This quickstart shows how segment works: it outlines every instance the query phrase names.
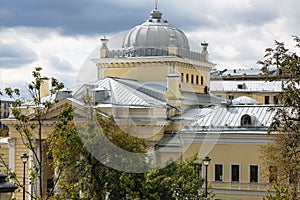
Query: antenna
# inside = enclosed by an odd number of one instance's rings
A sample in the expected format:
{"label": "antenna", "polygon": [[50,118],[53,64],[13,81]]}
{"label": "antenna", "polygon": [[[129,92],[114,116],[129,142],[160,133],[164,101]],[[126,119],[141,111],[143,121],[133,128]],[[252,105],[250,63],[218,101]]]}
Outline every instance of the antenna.
{"label": "antenna", "polygon": [[156,0],[154,1],[155,5],[155,10],[159,9],[158,8],[158,0]]}

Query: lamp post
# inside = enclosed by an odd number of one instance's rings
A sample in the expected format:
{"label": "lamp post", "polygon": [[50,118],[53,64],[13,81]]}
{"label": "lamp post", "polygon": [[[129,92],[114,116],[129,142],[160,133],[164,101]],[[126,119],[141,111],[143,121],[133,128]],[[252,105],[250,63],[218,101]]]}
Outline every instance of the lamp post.
{"label": "lamp post", "polygon": [[23,200],[25,200],[25,175],[26,163],[28,160],[29,156],[25,153],[24,152],[21,156],[21,159],[24,165],[23,170]]}
{"label": "lamp post", "polygon": [[203,165],[204,164],[206,169],[205,184],[205,196],[206,198],[208,193],[207,190],[208,185],[207,181],[208,177],[207,179],[208,174],[207,176],[208,172],[208,166],[210,163],[211,159],[207,156],[205,157],[204,157],[202,161],[203,161]]}

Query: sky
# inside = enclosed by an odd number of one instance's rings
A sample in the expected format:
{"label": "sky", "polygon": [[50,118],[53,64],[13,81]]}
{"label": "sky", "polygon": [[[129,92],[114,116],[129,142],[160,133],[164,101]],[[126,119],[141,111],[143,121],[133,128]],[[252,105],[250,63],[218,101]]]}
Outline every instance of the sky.
{"label": "sky", "polygon": [[[38,66],[42,67],[44,76],[55,77],[65,83],[66,87],[73,87],[78,81],[78,75],[87,68],[92,74],[87,76],[88,80],[96,79],[96,67],[89,62],[90,58],[96,58],[100,43],[100,38],[104,36],[110,38],[109,47],[114,39],[149,18],[149,14],[154,7],[154,0],[83,0],[79,1],[63,0],[0,0],[0,89],[9,86],[24,89],[25,84],[32,80],[31,75],[32,70]],[[209,43],[210,62],[216,63],[218,68],[244,68],[259,67],[255,63],[263,58],[265,49],[274,46],[274,40],[285,42],[287,47],[293,48],[292,35],[300,36],[300,0],[295,0],[206,0],[158,0],[158,8],[163,14],[163,18],[168,20],[170,24],[184,31],[192,44],[200,45],[204,40]],[[116,47],[121,49],[121,45]]]}

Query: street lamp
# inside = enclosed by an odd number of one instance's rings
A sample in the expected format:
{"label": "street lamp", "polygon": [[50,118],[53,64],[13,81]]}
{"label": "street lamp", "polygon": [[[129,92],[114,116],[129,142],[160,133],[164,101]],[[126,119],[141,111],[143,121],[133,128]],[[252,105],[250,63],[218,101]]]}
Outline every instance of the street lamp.
{"label": "street lamp", "polygon": [[202,161],[203,161],[203,165],[204,164],[206,169],[205,184],[205,196],[206,198],[208,193],[207,190],[208,185],[207,182],[208,177],[207,179],[208,174],[207,176],[208,172],[208,166],[210,163],[211,159],[207,156],[205,157],[204,157]]}
{"label": "street lamp", "polygon": [[25,153],[24,152],[21,156],[21,159],[24,165],[23,170],[23,200],[25,200],[25,173],[26,163],[28,160],[29,156]]}

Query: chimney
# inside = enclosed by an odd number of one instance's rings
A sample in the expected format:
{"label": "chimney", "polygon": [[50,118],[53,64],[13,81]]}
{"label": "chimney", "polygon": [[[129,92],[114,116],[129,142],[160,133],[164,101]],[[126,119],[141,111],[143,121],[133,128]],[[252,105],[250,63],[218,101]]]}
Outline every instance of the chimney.
{"label": "chimney", "polygon": [[180,105],[181,91],[180,92],[181,87],[180,76],[176,74],[169,74],[167,77],[167,84],[166,99],[168,104],[173,106],[177,106]]}
{"label": "chimney", "polygon": [[41,98],[44,97],[48,96],[50,95],[50,91],[49,87],[50,81],[47,79],[43,79],[41,83],[40,90]]}
{"label": "chimney", "polygon": [[208,43],[204,41],[204,42],[201,43],[202,49],[201,56],[202,60],[208,62],[208,55],[209,55],[207,50],[208,44]]}
{"label": "chimney", "polygon": [[107,58],[108,56],[108,50],[109,52],[107,45],[107,44],[109,40],[104,36],[104,37],[100,39],[100,40],[102,44],[101,48],[100,49],[100,58]]}

